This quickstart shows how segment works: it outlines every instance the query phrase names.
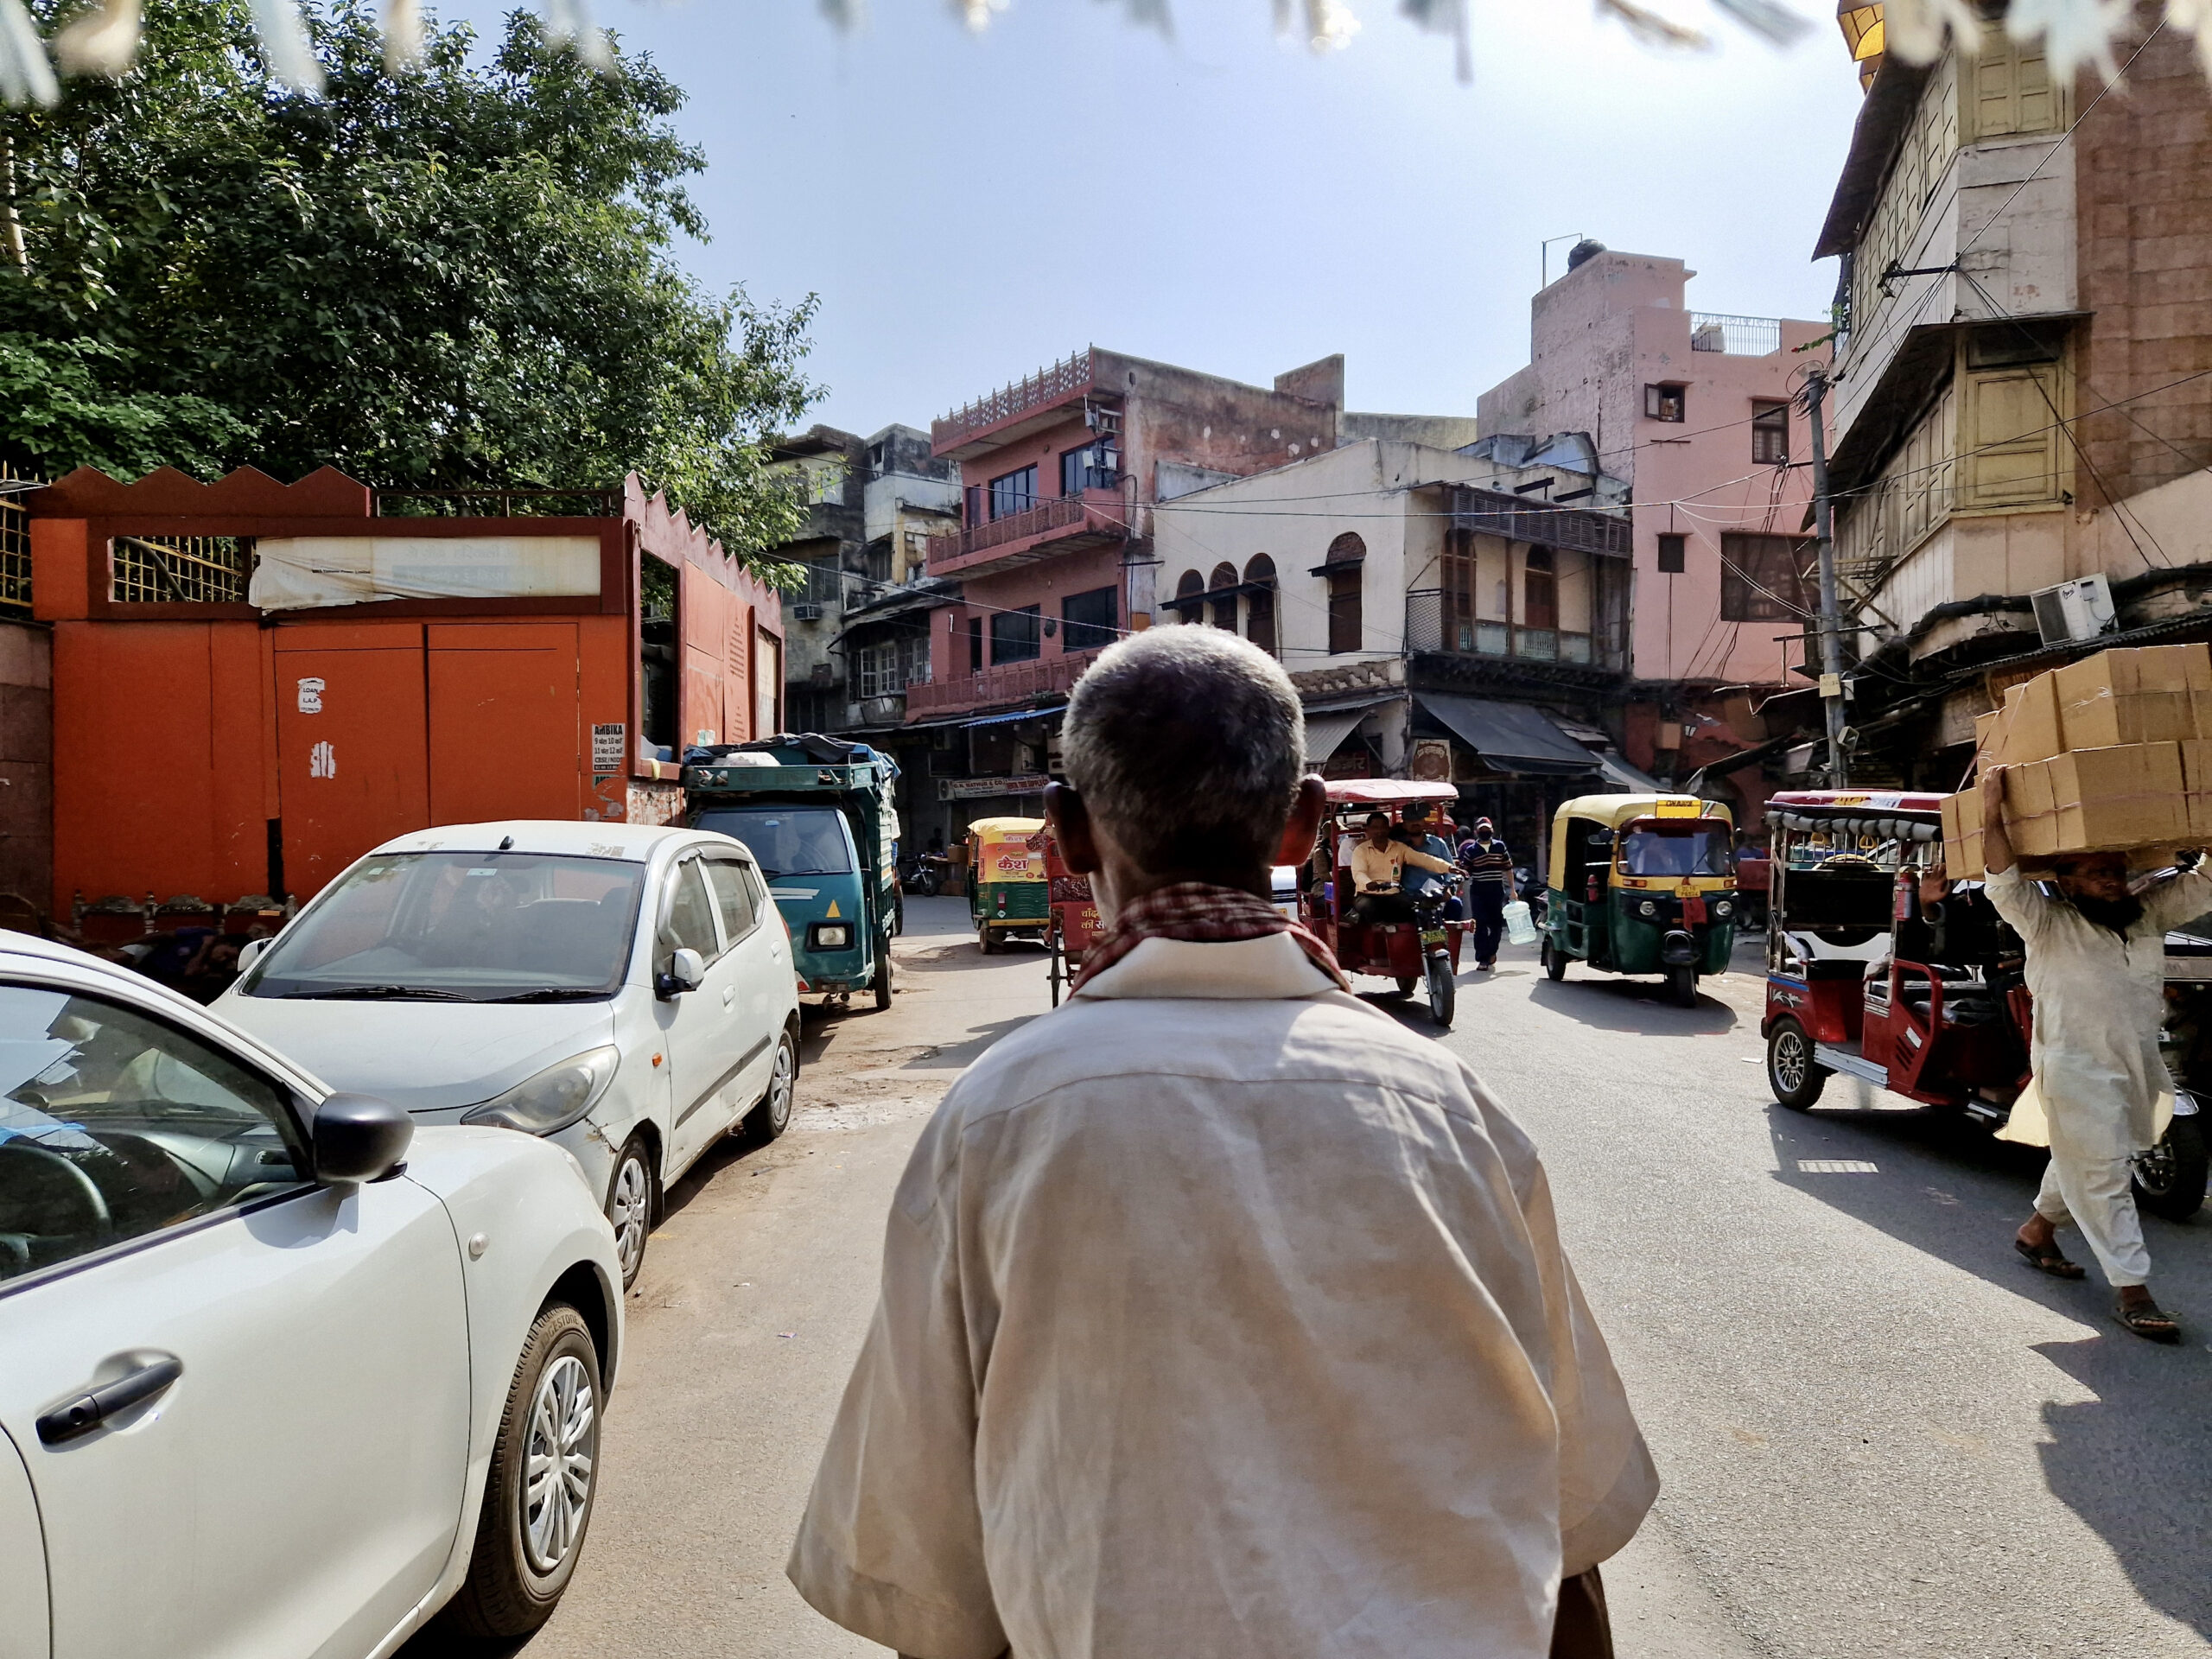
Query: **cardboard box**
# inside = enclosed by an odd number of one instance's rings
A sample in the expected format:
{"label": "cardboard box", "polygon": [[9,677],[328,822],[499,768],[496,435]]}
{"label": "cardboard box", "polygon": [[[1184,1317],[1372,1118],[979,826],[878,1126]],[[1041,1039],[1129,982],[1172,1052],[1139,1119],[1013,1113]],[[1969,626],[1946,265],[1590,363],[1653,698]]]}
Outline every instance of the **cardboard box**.
{"label": "cardboard box", "polygon": [[[2000,708],[1977,717],[1975,722],[1975,755],[1974,771],[1975,777],[1980,776],[1985,766],[1999,763],[1995,758],[2001,745],[2004,726],[2004,709]],[[2212,715],[2212,693],[2208,693],[2208,713]]]}
{"label": "cardboard box", "polygon": [[[2052,758],[2045,770],[2053,799],[2056,835],[2052,853],[2125,849],[2187,839],[2189,828],[2180,745],[2171,741],[2069,751]],[[2029,852],[2016,838],[2015,851]]]}
{"label": "cardboard box", "polygon": [[2212,691],[2192,688],[2187,694],[2191,708],[2193,736],[2212,738]]}
{"label": "cardboard box", "polygon": [[2058,693],[2053,674],[2044,673],[2006,690],[2007,714],[2004,719],[1999,752],[1999,763],[2008,766],[2050,759],[2064,749]]}
{"label": "cardboard box", "polygon": [[2180,742],[2185,792],[2185,813],[2190,836],[2196,842],[2212,845],[2212,737],[2196,737]]}
{"label": "cardboard box", "polygon": [[2190,691],[2165,690],[2121,693],[2101,690],[2081,701],[2061,705],[2062,731],[2068,749],[2085,749],[2180,741],[2197,735]]}
{"label": "cardboard box", "polygon": [[2055,762],[2048,760],[2025,764],[2005,771],[2005,824],[2014,854],[2024,857],[2045,857],[2057,850],[2060,830],[2052,771]]}
{"label": "cardboard box", "polygon": [[1985,878],[1982,848],[1983,839],[1982,832],[1977,830],[1957,841],[1947,841],[1944,844],[1945,875],[1951,880],[1980,880]]}
{"label": "cardboard box", "polygon": [[1949,880],[1980,880],[1983,874],[1980,790],[1975,788],[1945,797],[1942,804],[1945,873]]}

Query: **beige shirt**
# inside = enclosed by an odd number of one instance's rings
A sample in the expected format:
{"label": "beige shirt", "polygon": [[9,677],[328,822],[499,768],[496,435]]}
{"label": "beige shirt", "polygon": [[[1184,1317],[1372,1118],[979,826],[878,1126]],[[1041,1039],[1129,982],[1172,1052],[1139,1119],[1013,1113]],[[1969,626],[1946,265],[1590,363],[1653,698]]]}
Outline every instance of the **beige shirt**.
{"label": "beige shirt", "polygon": [[1147,939],[1067,1003],[998,1044],[955,1084],[919,1141],[888,1218],[880,1302],[827,1447],[789,1568],[800,1593],[834,1621],[877,1643],[930,1658],[1180,1659],[1543,1659],[1560,1580],[1613,1554],[1636,1532],[1657,1481],[1610,1357],[1561,1249],[1544,1172],[1529,1140],[1452,1054],[1331,985],[1286,935],[1231,944]]}
{"label": "beige shirt", "polygon": [[1357,890],[1364,891],[1371,887],[1399,884],[1405,863],[1441,873],[1450,873],[1455,867],[1450,861],[1440,859],[1393,840],[1379,848],[1363,837],[1353,849],[1351,862]]}
{"label": "beige shirt", "polygon": [[2021,937],[2025,947],[2024,975],[2033,1006],[2031,1062],[2054,1152],[2099,1161],[2120,1160],[2155,1144],[2160,1132],[2156,1114],[2158,1097],[2171,1087],[2158,1047],[2164,1015],[2164,934],[2212,908],[2212,878],[2202,868],[2143,891],[2143,915],[2124,938],[2084,917],[2069,902],[2047,897],[2014,866],[1987,877],[1986,889],[1992,904]]}

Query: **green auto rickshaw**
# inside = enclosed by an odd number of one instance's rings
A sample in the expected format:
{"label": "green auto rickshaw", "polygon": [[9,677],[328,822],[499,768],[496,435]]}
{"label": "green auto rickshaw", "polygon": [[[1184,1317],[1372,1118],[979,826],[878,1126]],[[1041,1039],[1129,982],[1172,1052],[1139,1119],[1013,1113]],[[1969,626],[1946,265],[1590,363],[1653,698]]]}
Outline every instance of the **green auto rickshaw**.
{"label": "green auto rickshaw", "polygon": [[1695,1006],[1697,977],[1726,971],[1734,947],[1739,900],[1734,879],[1732,820],[1725,806],[1693,797],[1608,794],[1577,798],[1560,805],[1554,818],[1541,958],[1548,977],[1561,980],[1573,959],[1623,975],[1662,975],[1672,999],[1683,1007]]}
{"label": "green auto rickshaw", "polygon": [[971,822],[967,833],[970,912],[981,952],[993,954],[1005,939],[1019,936],[1043,941],[1050,918],[1044,845],[1045,820],[1039,818],[1002,817]]}

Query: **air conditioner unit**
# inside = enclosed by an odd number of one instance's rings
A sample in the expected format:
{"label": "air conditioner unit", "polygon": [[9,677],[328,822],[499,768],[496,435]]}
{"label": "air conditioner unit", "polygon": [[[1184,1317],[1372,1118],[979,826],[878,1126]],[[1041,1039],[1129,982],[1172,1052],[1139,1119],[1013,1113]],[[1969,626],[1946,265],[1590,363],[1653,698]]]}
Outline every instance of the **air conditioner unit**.
{"label": "air conditioner unit", "polygon": [[2099,575],[2061,583],[2033,593],[2031,599],[2043,645],[2055,645],[2090,640],[2117,628],[2117,616],[2107,578]]}
{"label": "air conditioner unit", "polygon": [[823,618],[823,607],[820,603],[802,601],[792,605],[791,613],[793,620],[799,621],[818,621]]}

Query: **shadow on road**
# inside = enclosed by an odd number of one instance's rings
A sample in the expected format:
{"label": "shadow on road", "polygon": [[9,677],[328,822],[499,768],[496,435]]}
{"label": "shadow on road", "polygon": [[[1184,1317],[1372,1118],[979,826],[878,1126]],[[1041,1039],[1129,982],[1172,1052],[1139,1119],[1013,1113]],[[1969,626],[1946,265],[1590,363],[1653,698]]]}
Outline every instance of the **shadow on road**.
{"label": "shadow on road", "polygon": [[1681,1008],[1668,1000],[1662,985],[1656,980],[1592,975],[1583,978],[1570,969],[1568,979],[1560,982],[1541,979],[1530,991],[1530,1001],[1586,1025],[1656,1037],[1708,1036],[1730,1030],[1739,1022],[1736,1009],[1701,991],[1694,1008]]}
{"label": "shadow on road", "polygon": [[[2202,1633],[2212,1636],[2212,1581],[2204,1570],[2205,1517],[2212,1513],[2212,1465],[2199,1455],[2212,1387],[2212,1215],[2179,1224],[2144,1217],[2161,1300],[2183,1320],[2187,1341],[2179,1348],[2157,1346],[2126,1334],[2108,1319],[2112,1294],[2091,1264],[2088,1279],[2070,1284],[2033,1274],[2013,1253],[2011,1237],[2031,1208],[2046,1154],[1996,1140],[1953,1111],[1886,1107],[1796,1114],[1777,1105],[1768,1108],[1779,1179],[1931,1256],[2059,1313],[2104,1328],[2086,1340],[2037,1344],[2036,1349],[2096,1398],[2046,1403],[2042,1411],[2050,1440],[2038,1448],[2049,1489],[2101,1536],[2146,1601]],[[2088,1266],[2087,1249],[2069,1232],[2069,1252]]]}

